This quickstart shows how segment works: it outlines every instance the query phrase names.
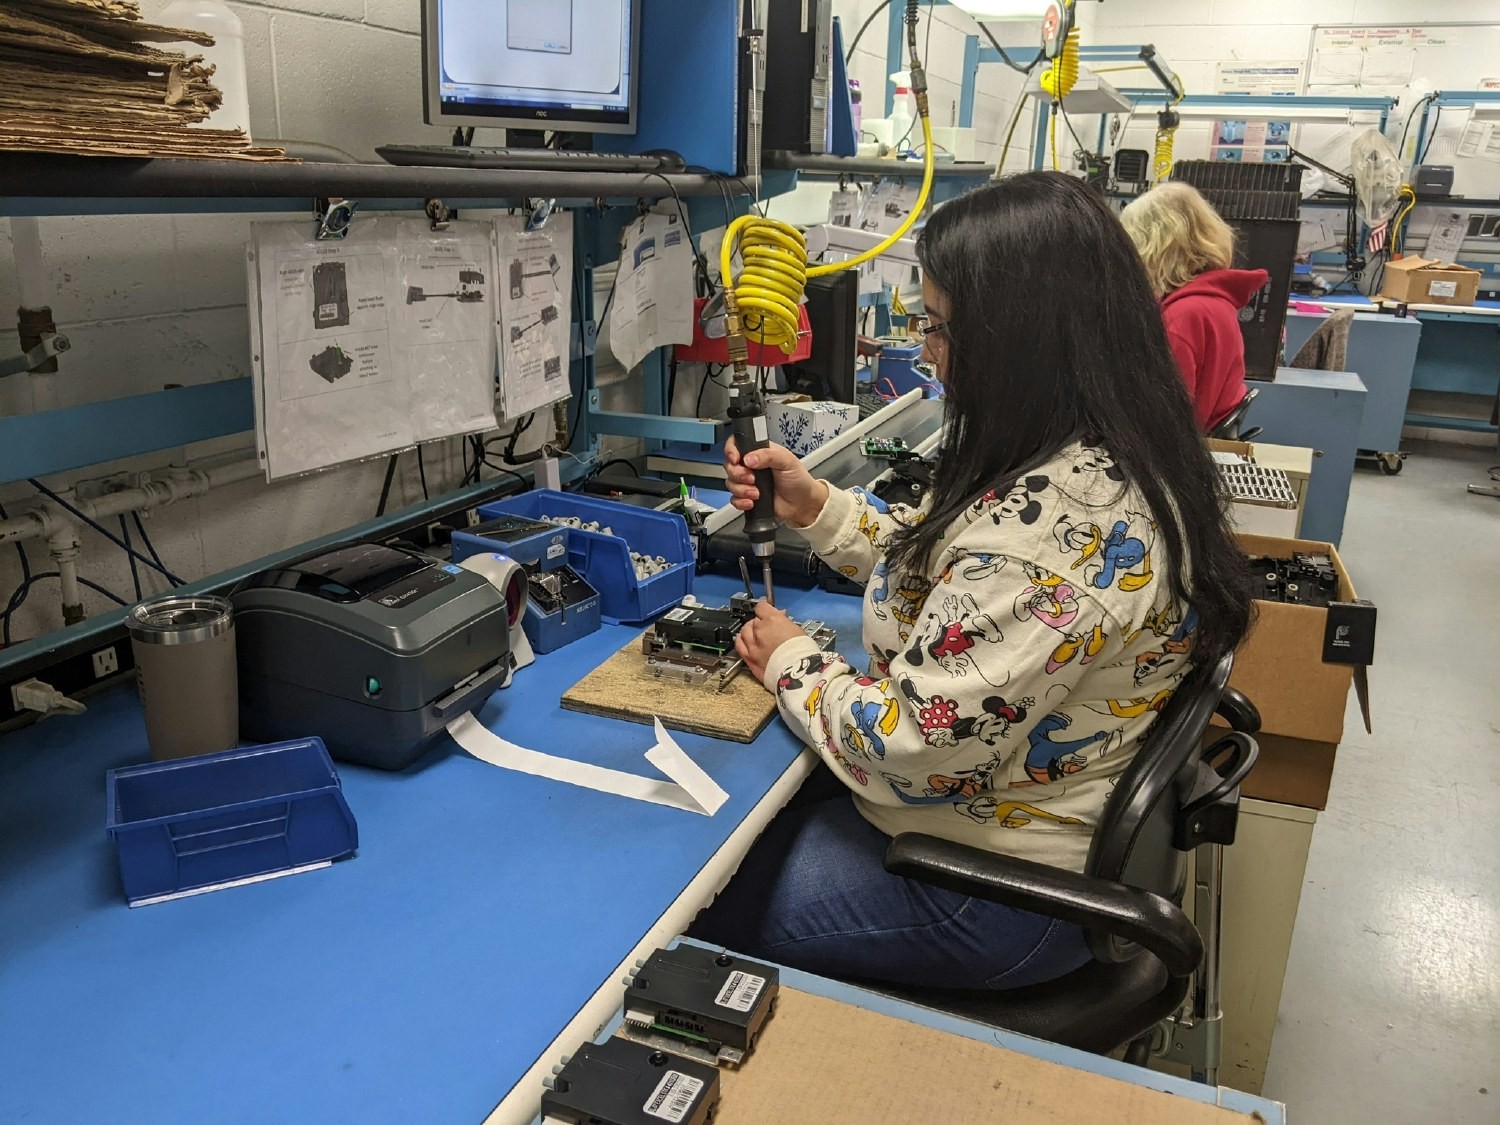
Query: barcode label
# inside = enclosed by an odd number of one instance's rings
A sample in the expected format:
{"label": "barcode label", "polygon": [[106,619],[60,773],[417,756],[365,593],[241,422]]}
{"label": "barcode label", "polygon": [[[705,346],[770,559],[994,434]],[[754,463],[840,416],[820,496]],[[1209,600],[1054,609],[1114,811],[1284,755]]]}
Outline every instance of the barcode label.
{"label": "barcode label", "polygon": [[703,1080],[672,1070],[668,1070],[643,1107],[645,1114],[678,1124],[685,1120],[704,1086]]}
{"label": "barcode label", "polygon": [[664,619],[673,622],[684,622],[693,618],[690,609],[680,607],[671,611],[664,615]]}
{"label": "barcode label", "polygon": [[765,978],[741,972],[734,972],[729,978],[716,998],[715,1004],[743,1012],[750,1011],[767,982]]}
{"label": "barcode label", "polygon": [[324,303],[319,306],[319,319],[336,319],[338,315],[338,306],[334,303]]}
{"label": "barcode label", "polygon": [[1451,298],[1456,297],[1457,289],[1457,283],[1453,281],[1432,281],[1429,286],[1429,296]]}

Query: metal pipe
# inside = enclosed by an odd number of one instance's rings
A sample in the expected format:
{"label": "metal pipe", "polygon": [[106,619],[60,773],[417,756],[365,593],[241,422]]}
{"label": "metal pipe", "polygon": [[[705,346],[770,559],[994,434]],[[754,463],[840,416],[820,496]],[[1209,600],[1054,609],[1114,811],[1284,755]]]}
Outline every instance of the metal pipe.
{"label": "metal pipe", "polygon": [[47,289],[40,233],[38,219],[29,217],[11,217],[10,226],[20,305],[22,308],[41,309],[49,307],[50,299]]}
{"label": "metal pipe", "polygon": [[[90,499],[80,499],[63,493],[69,503],[85,516],[97,522],[127,513],[147,511],[206,494],[212,490],[259,476],[261,471],[258,459],[253,457],[204,468],[190,467],[165,478]],[[43,501],[37,507],[0,522],[0,543],[50,537],[72,529],[75,521],[72,515],[50,501]]]}
{"label": "metal pipe", "polygon": [[79,577],[78,559],[81,553],[76,532],[70,527],[56,533],[49,538],[50,553],[58,572],[62,613],[65,626],[75,624],[85,619],[85,614]]}

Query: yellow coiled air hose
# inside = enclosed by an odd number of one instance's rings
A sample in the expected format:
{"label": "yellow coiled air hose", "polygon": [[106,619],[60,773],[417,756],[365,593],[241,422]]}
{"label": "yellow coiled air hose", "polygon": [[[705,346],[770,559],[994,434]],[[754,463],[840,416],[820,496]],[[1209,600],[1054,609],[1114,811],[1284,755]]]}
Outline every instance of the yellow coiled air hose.
{"label": "yellow coiled air hose", "polygon": [[[788,223],[752,214],[737,219],[728,226],[720,250],[720,272],[725,291],[728,349],[737,381],[745,377],[749,341],[776,346],[789,356],[797,347],[800,307],[808,279],[847,269],[854,269],[886,252],[908,234],[925,210],[931,195],[935,166],[926,77],[917,49],[918,0],[908,0],[906,21],[912,90],[916,99],[924,146],[923,179],[915,205],[898,228],[875,246],[846,261],[808,266],[804,235]],[[737,279],[733,273],[734,252],[739,251],[743,267]]]}
{"label": "yellow coiled air hose", "polygon": [[797,346],[800,306],[808,278],[856,268],[886,252],[910,231],[926,208],[931,194],[935,165],[930,120],[924,91],[917,96],[925,150],[923,181],[915,205],[900,226],[877,245],[846,261],[808,266],[804,235],[788,223],[755,215],[744,215],[730,224],[720,248],[721,278],[733,278],[733,255],[738,249],[744,267],[731,285],[726,284],[726,301],[731,319],[729,327],[732,339],[738,319],[746,340],[778,347],[790,355]]}
{"label": "yellow coiled air hose", "polygon": [[1042,90],[1050,96],[1053,104],[1050,122],[1050,147],[1053,171],[1060,171],[1057,147],[1057,120],[1061,113],[1061,103],[1073,89],[1079,77],[1079,30],[1075,27],[1067,33],[1061,55],[1052,62],[1039,81]]}
{"label": "yellow coiled air hose", "polygon": [[1049,67],[1040,79],[1041,88],[1055,101],[1060,101],[1068,96],[1078,80],[1079,74],[1080,31],[1075,27],[1067,34],[1061,54]]}
{"label": "yellow coiled air hose", "polygon": [[1159,183],[1170,175],[1174,162],[1174,152],[1175,134],[1180,123],[1180,117],[1173,108],[1169,107],[1158,114],[1158,127],[1155,137],[1153,161],[1153,183]]}

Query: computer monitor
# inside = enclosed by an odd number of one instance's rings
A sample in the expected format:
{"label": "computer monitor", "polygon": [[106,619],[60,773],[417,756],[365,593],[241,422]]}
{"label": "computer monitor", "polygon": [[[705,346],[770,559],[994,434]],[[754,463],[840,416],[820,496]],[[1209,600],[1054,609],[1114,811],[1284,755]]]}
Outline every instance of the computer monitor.
{"label": "computer monitor", "polygon": [[856,383],[859,274],[857,270],[844,270],[808,280],[806,292],[806,307],[812,332],[811,355],[803,363],[783,368],[788,389],[831,401],[850,403],[855,401]]}
{"label": "computer monitor", "polygon": [[570,132],[634,134],[637,126],[641,9],[644,0],[424,0],[422,29],[425,121],[435,125],[545,129]]}

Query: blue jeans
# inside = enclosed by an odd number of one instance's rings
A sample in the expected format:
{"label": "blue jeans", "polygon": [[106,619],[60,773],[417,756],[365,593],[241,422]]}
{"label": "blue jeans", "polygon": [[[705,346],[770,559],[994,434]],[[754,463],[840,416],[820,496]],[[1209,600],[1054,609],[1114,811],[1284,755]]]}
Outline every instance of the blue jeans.
{"label": "blue jeans", "polygon": [[[857,812],[847,790],[821,768],[799,796],[770,824],[719,898],[699,916],[689,933],[697,939],[816,974],[843,979],[942,989],[1009,989],[1055,979],[1090,961],[1080,927],[930,886],[885,872],[881,861],[889,839]],[[839,792],[828,793],[829,781]]]}

